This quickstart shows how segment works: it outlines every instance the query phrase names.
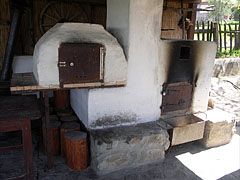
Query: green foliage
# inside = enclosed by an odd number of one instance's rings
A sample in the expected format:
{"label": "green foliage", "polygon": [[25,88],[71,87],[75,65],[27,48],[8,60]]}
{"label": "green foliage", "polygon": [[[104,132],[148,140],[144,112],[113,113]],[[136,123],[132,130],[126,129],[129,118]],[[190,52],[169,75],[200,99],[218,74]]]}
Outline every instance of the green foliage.
{"label": "green foliage", "polygon": [[240,0],[238,0],[234,5],[234,7],[232,9],[232,16],[235,21],[239,21],[240,9]]}
{"label": "green foliage", "polygon": [[214,19],[215,21],[219,22],[223,20],[225,19],[223,18],[230,16],[231,14],[232,2],[231,4],[230,0],[209,0],[209,5],[213,6],[215,7],[215,11],[210,11],[209,13],[209,17]]}
{"label": "green foliage", "polygon": [[217,53],[217,57],[219,58],[234,57],[240,57],[240,50],[233,50],[231,53],[229,49],[225,50],[227,51],[221,51],[223,52],[218,51]]}

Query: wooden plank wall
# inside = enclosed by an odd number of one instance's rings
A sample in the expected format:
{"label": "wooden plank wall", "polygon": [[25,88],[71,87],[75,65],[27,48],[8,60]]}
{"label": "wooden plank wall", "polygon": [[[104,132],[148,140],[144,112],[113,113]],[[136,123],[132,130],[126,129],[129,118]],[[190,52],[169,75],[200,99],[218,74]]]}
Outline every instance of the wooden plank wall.
{"label": "wooden plank wall", "polygon": [[[182,30],[178,25],[178,23],[181,18],[181,12],[179,9],[178,11],[176,10],[169,9],[163,11],[162,20],[162,29],[166,29],[161,31],[161,38],[174,39],[182,39]],[[180,1],[178,2],[168,2],[168,7],[181,8],[181,4]],[[189,6],[189,4],[188,3],[184,3],[184,8],[188,8]],[[184,13],[185,17],[187,17],[187,12]],[[175,29],[173,30],[164,31],[168,29]],[[187,33],[185,30],[185,34],[187,35]]]}
{"label": "wooden plank wall", "polygon": [[[34,50],[34,45],[41,37],[43,35],[40,29],[40,16],[41,12],[46,5],[51,1],[48,0],[33,0],[32,17],[31,16],[31,8],[25,9],[22,19],[21,24],[20,31],[18,35],[17,44],[15,51],[15,55],[32,55]],[[88,19],[80,15],[73,20],[73,22],[94,23],[103,25],[105,28],[106,24],[106,6],[90,5],[89,3],[85,4],[80,4],[80,6],[75,4],[71,5],[70,1],[67,3],[63,3],[63,7],[60,6],[61,2],[56,0],[55,2],[59,2],[58,4],[54,5],[50,8],[46,9],[47,14],[53,17],[57,17],[56,12],[61,14],[61,10],[66,17],[69,12],[69,16],[73,16],[83,10],[86,12]],[[56,22],[44,16],[43,20],[43,24],[55,24]],[[0,36],[2,38],[7,38],[7,34],[3,34],[4,37]],[[30,26],[32,21],[32,27]],[[49,27],[45,29],[49,29]],[[10,0],[3,0],[8,1]]]}
{"label": "wooden plank wall", "polygon": [[8,37],[8,34],[10,25],[4,24],[5,22],[9,21],[10,23],[10,15],[9,0],[0,0],[0,8],[1,6],[0,13],[0,19],[3,23],[4,22],[3,24],[0,24],[0,73],[2,68],[2,64],[4,57],[5,49]]}

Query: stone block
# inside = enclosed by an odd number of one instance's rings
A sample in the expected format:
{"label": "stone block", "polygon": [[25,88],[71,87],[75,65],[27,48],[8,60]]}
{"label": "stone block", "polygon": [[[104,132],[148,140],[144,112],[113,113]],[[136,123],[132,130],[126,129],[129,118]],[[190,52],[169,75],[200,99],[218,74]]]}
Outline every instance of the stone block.
{"label": "stone block", "polygon": [[204,135],[202,140],[200,140],[201,144],[203,144],[204,147],[209,148],[223,145],[227,144],[231,141],[233,133],[233,131],[232,131],[235,121],[235,116],[231,114],[223,111],[219,109],[212,109],[203,114],[199,115],[200,117],[206,121],[205,126]]}
{"label": "stone block", "polygon": [[92,156],[91,164],[94,170],[99,174],[104,174],[129,167],[136,167],[136,166],[154,162],[164,159],[165,152],[168,148],[170,143],[169,138],[167,131],[163,129],[154,122],[149,123],[140,124],[133,126],[124,126],[105,129],[95,130],[90,131],[91,141],[91,158]]}

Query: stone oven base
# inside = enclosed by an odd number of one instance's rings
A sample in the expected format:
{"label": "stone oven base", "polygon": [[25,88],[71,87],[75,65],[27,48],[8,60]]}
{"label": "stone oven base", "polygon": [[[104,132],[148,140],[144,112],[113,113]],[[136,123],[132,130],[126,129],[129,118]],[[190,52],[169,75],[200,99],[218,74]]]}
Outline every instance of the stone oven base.
{"label": "stone oven base", "polygon": [[204,147],[209,148],[223,145],[228,144],[231,140],[233,135],[233,131],[232,130],[235,123],[235,119],[234,115],[231,114],[223,111],[219,109],[212,109],[203,114],[200,113],[199,116],[202,116],[205,120],[206,121],[203,139],[199,140]]}
{"label": "stone oven base", "polygon": [[91,161],[93,169],[99,174],[104,174],[129,167],[135,167],[139,165],[150,163],[162,160],[165,156],[165,152],[169,146],[169,136],[166,130],[162,129],[156,122],[147,123],[141,124],[134,126],[126,126],[97,130],[90,131],[91,141]]}

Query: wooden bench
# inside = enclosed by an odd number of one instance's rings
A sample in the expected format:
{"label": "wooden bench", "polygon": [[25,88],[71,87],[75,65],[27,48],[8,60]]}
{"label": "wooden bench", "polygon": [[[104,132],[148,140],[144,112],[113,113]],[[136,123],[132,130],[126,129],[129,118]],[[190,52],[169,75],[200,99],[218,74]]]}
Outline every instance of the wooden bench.
{"label": "wooden bench", "polygon": [[32,96],[2,96],[0,99],[0,132],[22,131],[22,145],[3,147],[0,148],[0,151],[5,151],[9,150],[23,147],[24,155],[24,165],[26,173],[23,175],[19,177],[14,178],[19,179],[25,177],[24,179],[34,179],[33,173],[32,148],[31,124],[31,120],[38,119],[42,116],[41,115],[36,97]]}

